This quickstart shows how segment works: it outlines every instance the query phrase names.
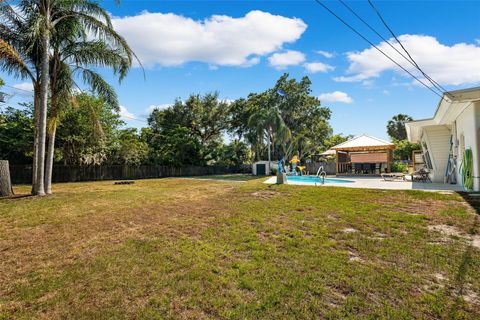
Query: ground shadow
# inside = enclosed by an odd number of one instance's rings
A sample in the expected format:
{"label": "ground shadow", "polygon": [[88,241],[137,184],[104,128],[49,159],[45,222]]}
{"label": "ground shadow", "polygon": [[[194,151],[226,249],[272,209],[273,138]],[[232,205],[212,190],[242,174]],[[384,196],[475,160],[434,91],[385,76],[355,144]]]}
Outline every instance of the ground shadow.
{"label": "ground shadow", "polygon": [[13,194],[15,195],[4,197],[0,197],[0,201],[11,200],[21,199],[24,198],[35,197],[34,195],[30,194]]}
{"label": "ground shadow", "polygon": [[469,203],[471,207],[475,210],[477,214],[480,214],[480,193],[475,193],[459,192],[459,193],[466,202]]}
{"label": "ground shadow", "polygon": [[[456,319],[458,314],[463,310],[464,300],[463,298],[466,292],[466,278],[467,272],[472,263],[472,253],[474,249],[471,243],[465,250],[460,263],[451,288],[447,289],[446,293],[450,296],[455,297],[455,301],[449,311],[449,319]],[[472,235],[476,234],[480,224],[480,216],[479,212],[480,206],[480,194],[472,196],[472,194],[461,192],[461,196],[475,209],[476,213],[473,223],[469,230],[469,234]]]}

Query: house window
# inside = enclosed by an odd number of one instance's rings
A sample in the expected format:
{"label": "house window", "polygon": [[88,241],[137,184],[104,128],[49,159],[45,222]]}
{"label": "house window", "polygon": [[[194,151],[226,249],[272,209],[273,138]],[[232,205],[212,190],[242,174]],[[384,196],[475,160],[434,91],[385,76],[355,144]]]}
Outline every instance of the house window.
{"label": "house window", "polygon": [[425,164],[425,166],[429,169],[433,169],[433,168],[430,155],[429,152],[428,147],[425,141],[422,141],[422,142],[423,160]]}

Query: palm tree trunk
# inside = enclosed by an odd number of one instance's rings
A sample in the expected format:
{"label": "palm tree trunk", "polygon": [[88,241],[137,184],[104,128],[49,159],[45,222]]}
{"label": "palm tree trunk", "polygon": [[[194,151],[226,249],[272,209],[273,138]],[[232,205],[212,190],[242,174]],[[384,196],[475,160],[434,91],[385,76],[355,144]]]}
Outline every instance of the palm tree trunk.
{"label": "palm tree trunk", "polygon": [[[49,56],[50,36],[47,29],[42,33],[41,65],[40,90],[39,112],[38,115],[38,146],[36,152],[37,169],[35,179],[35,190],[34,195],[44,196],[45,194],[44,184],[45,176],[45,152],[46,130],[48,98],[49,78]],[[47,22],[50,17],[47,17]]]}
{"label": "palm tree trunk", "polygon": [[34,85],[34,137],[33,150],[32,177],[32,188],[31,193],[36,195],[37,189],[36,177],[38,164],[37,160],[38,138],[38,130],[39,124],[38,126],[39,112],[39,89],[37,85]]}
{"label": "palm tree trunk", "polygon": [[270,134],[270,130],[269,129],[267,135],[267,139],[268,155],[268,159],[269,165],[270,167],[271,157],[271,147]]}
{"label": "palm tree trunk", "polygon": [[56,123],[53,123],[52,126],[51,132],[48,133],[48,145],[46,161],[45,174],[45,190],[46,194],[52,194],[52,177],[53,169],[54,155],[54,151],[56,132]]}

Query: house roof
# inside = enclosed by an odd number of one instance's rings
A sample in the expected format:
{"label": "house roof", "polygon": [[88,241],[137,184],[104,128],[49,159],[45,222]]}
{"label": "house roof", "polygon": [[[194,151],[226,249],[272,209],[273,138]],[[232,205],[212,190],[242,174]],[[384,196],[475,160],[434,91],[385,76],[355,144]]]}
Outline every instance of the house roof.
{"label": "house roof", "polygon": [[355,137],[345,142],[332,147],[333,150],[342,151],[340,150],[352,151],[363,150],[361,151],[372,150],[378,150],[395,149],[395,145],[393,143],[377,138],[364,134]]}
{"label": "house roof", "polygon": [[439,102],[434,115],[432,118],[413,121],[405,123],[408,139],[412,142],[418,142],[421,136],[422,128],[427,126],[440,125],[451,125],[459,115],[475,101],[480,101],[480,87],[471,88],[447,92],[443,95]]}

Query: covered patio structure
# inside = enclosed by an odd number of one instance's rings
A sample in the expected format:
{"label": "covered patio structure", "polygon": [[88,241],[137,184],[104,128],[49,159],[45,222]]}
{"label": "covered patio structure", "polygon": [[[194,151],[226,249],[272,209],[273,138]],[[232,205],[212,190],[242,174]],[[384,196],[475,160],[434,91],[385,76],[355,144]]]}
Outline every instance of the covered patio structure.
{"label": "covered patio structure", "polygon": [[393,159],[393,151],[396,147],[393,143],[377,138],[369,136],[364,134],[364,135],[357,136],[345,142],[331,148],[336,151],[336,175],[378,175],[391,172],[391,166]]}

